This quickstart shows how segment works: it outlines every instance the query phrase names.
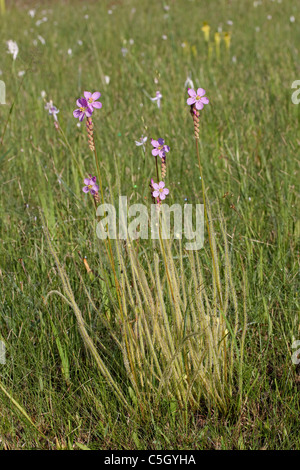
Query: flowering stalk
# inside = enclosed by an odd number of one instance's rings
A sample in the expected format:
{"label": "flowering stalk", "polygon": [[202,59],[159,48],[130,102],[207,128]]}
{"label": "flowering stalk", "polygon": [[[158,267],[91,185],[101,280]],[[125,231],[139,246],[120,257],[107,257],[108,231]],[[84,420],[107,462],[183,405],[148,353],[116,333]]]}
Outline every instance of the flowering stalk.
{"label": "flowering stalk", "polygon": [[93,126],[92,118],[91,117],[87,117],[86,124],[87,131],[88,135],[88,139],[89,147],[92,152],[94,152],[95,148],[93,134],[93,130],[94,124]]}
{"label": "flowering stalk", "polygon": [[162,158],[161,169],[161,176],[162,180],[164,180],[166,175],[166,157],[164,157]]}
{"label": "flowering stalk", "polygon": [[[91,93],[86,91],[84,93],[84,98],[80,98],[77,102],[78,109],[73,112],[73,116],[82,122],[85,116],[87,121],[86,124],[88,135],[88,139],[89,147],[94,154],[97,170],[99,185],[95,185],[96,177],[92,177],[89,181],[85,180],[85,184],[87,184],[87,189],[83,188],[84,192],[90,192],[93,197],[95,205],[98,206],[101,201],[104,205],[104,198],[101,174],[100,168],[94,137],[92,117],[94,109],[100,109],[103,105],[97,101],[101,95],[100,92]],[[117,276],[110,238],[107,238],[108,248],[105,242],[105,245],[107,253],[113,272],[120,313],[123,324],[125,324],[125,320],[121,298],[122,294],[119,282]],[[134,366],[131,359],[130,350],[128,342],[128,332],[125,327],[125,341],[132,373],[136,383],[138,382],[135,374]],[[101,200],[98,191],[100,186]]]}
{"label": "flowering stalk", "polygon": [[210,230],[210,226],[207,212],[206,193],[201,164],[199,149],[199,119],[200,115],[199,110],[204,108],[204,104],[209,104],[209,100],[205,96],[205,89],[200,88],[196,91],[192,89],[188,90],[189,97],[186,103],[191,106],[191,114],[193,118],[194,126],[194,133],[196,144],[196,151],[197,155],[201,181],[202,191],[203,197],[204,211],[209,239],[210,248],[212,256],[214,273],[215,273],[216,285],[220,304],[223,309],[223,304],[221,292],[221,287],[218,280],[216,264],[212,242],[212,235]]}

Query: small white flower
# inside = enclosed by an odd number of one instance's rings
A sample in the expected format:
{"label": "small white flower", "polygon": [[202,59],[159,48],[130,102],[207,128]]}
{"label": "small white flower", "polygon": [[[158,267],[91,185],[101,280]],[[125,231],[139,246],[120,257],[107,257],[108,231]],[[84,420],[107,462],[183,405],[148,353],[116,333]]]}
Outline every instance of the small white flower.
{"label": "small white flower", "polygon": [[259,32],[260,31],[260,27],[258,25],[255,29],[256,32]]}
{"label": "small white flower", "polygon": [[13,60],[16,60],[16,58],[18,54],[19,50],[18,46],[16,42],[12,40],[8,40],[10,41],[7,41],[8,51],[8,53],[13,55]]}
{"label": "small white flower", "polygon": [[272,18],[272,15],[268,15],[267,18],[269,20],[273,19]]}
{"label": "small white flower", "polygon": [[221,33],[222,33],[222,26],[219,26],[218,28],[218,32]]}
{"label": "small white flower", "polygon": [[77,124],[78,129],[79,128],[81,127],[81,123],[79,121]]}
{"label": "small white flower", "polygon": [[237,62],[237,60],[236,56],[233,56],[232,58],[232,62],[235,63]]}
{"label": "small white flower", "polygon": [[227,23],[228,25],[232,26],[233,25],[233,21],[232,20],[228,20]]}
{"label": "small white flower", "polygon": [[293,23],[295,22],[295,17],[293,16],[290,17],[290,22]]}
{"label": "small white flower", "polygon": [[77,42],[79,46],[82,46],[83,44],[84,43],[80,40],[77,41]]}
{"label": "small white flower", "polygon": [[165,4],[164,9],[165,11],[169,11],[170,10],[170,6],[166,5]]}
{"label": "small white flower", "polygon": [[36,11],[35,9],[31,9],[28,11],[28,15],[32,18],[34,18]]}
{"label": "small white flower", "polygon": [[41,93],[41,97],[44,99],[46,96],[46,91],[42,90]]}
{"label": "small white flower", "polygon": [[110,77],[107,75],[104,76],[105,82],[107,85],[110,83]]}
{"label": "small white flower", "polygon": [[39,35],[37,36],[40,42],[44,45],[45,45],[46,41],[45,40],[42,36]]}
{"label": "small white flower", "polygon": [[67,52],[70,57],[72,54],[72,50],[70,47]]}
{"label": "small white flower", "polygon": [[134,40],[132,39],[133,38],[129,39],[129,44],[132,45],[134,44]]}
{"label": "small white flower", "polygon": [[153,101],[157,101],[157,105],[159,109],[160,107],[160,102],[162,98],[162,94],[158,91],[157,90],[156,95],[154,98],[151,98],[150,97],[151,101],[155,102]]}
{"label": "small white flower", "polygon": [[167,40],[167,36],[166,35],[162,35],[162,38],[163,40]]}
{"label": "small white flower", "polygon": [[87,20],[89,17],[89,15],[87,14],[83,17]]}
{"label": "small white flower", "polygon": [[110,15],[114,13],[113,12],[112,10],[108,10],[108,14]]}
{"label": "small white flower", "polygon": [[53,116],[54,120],[56,121],[58,120],[56,115],[60,112],[59,111],[53,104],[53,101],[51,100],[45,105],[45,109],[49,111],[49,114]]}
{"label": "small white flower", "polygon": [[194,89],[195,88],[192,80],[190,76],[187,77],[184,87],[185,85],[185,88],[190,88]]}
{"label": "small white flower", "polygon": [[25,71],[19,71],[18,74],[19,77],[21,77],[25,75]]}
{"label": "small white flower", "polygon": [[128,49],[124,47],[122,47],[121,50],[123,57],[125,57],[128,51]]}
{"label": "small white flower", "polygon": [[139,141],[135,141],[136,146],[142,146],[143,148],[144,153],[145,151],[145,144],[147,140],[147,139],[146,135],[145,137],[142,135]]}
{"label": "small white flower", "polygon": [[42,20],[37,20],[39,21],[36,21],[35,25],[36,23],[36,26],[40,26],[43,22]]}

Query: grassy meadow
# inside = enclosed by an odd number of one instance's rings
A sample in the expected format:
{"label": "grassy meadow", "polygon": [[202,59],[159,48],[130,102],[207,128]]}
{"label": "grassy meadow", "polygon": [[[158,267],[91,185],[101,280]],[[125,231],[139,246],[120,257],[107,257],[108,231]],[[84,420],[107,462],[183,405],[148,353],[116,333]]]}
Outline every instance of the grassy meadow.
{"label": "grassy meadow", "polygon": [[[0,105],[0,339],[5,346],[5,363],[0,365],[0,449],[300,449],[299,419],[300,405],[300,366],[292,362],[293,342],[300,339],[299,290],[299,137],[300,107],[292,103],[292,83],[300,78],[300,5],[291,0],[254,2],[249,0],[176,0],[55,1],[2,2],[0,38],[0,79],[6,84],[6,104]],[[101,177],[104,201],[118,206],[119,195],[127,196],[130,203],[151,204],[150,177],[156,179],[155,159],[151,154],[151,140],[163,137],[169,146],[165,183],[169,189],[168,204],[205,203],[204,248],[187,252],[184,240],[99,240],[96,234],[97,219],[92,197],[82,192],[83,180],[89,174]],[[95,153],[89,149],[85,121],[81,123],[72,116],[77,102],[85,90],[101,91],[102,108],[93,113]],[[200,113],[198,156],[196,150],[193,122],[187,100],[188,76],[196,88],[203,87],[210,102]],[[44,105],[51,100],[58,109],[58,130]],[[16,59],[6,51],[9,39],[17,43],[19,50]],[[160,109],[152,99],[158,90],[162,95]],[[211,27],[208,42],[202,29],[205,21]],[[145,150],[134,142],[147,135]]]}

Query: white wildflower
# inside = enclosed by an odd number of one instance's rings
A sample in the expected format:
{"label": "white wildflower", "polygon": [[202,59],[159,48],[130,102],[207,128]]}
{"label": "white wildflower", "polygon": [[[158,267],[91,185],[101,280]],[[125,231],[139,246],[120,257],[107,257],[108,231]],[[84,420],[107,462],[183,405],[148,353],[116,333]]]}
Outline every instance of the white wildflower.
{"label": "white wildflower", "polygon": [[39,35],[37,36],[40,42],[44,45],[45,45],[46,41],[45,40],[42,36]]}
{"label": "white wildflower", "polygon": [[145,151],[145,144],[147,140],[147,139],[146,135],[145,137],[142,135],[139,141],[135,141],[136,146],[142,146],[143,148],[144,153]]}
{"label": "white wildflower", "polygon": [[151,101],[155,102],[153,101],[157,101],[157,105],[159,109],[160,107],[160,102],[162,98],[162,94],[158,91],[157,90],[156,95],[154,98],[151,98],[150,97]]}
{"label": "white wildflower", "polygon": [[13,60],[16,60],[16,58],[18,54],[19,50],[18,46],[16,42],[12,40],[8,40],[10,41],[7,41],[8,51],[8,53],[13,55]]}
{"label": "white wildflower", "polygon": [[188,76],[185,82],[185,88],[189,88],[193,89],[195,88],[192,80],[190,76]]}

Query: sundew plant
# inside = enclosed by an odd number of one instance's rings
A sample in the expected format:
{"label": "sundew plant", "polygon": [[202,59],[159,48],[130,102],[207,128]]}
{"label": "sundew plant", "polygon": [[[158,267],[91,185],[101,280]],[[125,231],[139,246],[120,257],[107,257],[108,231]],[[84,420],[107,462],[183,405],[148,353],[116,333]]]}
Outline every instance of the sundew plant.
{"label": "sundew plant", "polygon": [[[247,309],[244,301],[241,332],[238,339],[239,313],[236,291],[233,281],[225,225],[221,218],[220,226],[224,255],[220,260],[209,207],[206,199],[199,152],[200,112],[209,101],[203,88],[196,90],[188,89],[188,102],[194,125],[194,136],[202,186],[212,268],[209,278],[205,274],[198,253],[190,253],[184,250],[181,240],[163,239],[161,232],[161,218],[157,217],[159,240],[147,247],[138,241],[123,242],[119,240],[112,244],[109,238],[100,242],[101,272],[100,297],[107,296],[107,307],[102,309],[94,305],[100,301],[91,297],[84,279],[80,277],[88,301],[97,314],[122,359],[125,375],[128,381],[128,390],[122,390],[105,355],[100,356],[93,340],[88,333],[67,273],[54,249],[43,215],[44,231],[62,281],[63,292],[49,291],[46,301],[51,294],[60,296],[73,308],[83,340],[93,356],[107,383],[125,407],[144,418],[154,412],[163,397],[167,397],[178,410],[188,406],[191,410],[199,408],[201,400],[208,405],[227,411],[232,394],[237,394],[239,403],[242,398],[242,364],[246,327]],[[72,114],[81,121],[86,120],[89,148],[93,153],[99,184],[96,176],[89,175],[84,181],[83,192],[91,194],[96,205],[104,199],[101,165],[97,152],[92,117],[95,110],[103,107],[99,100],[101,92],[86,92],[77,101],[78,108]],[[150,140],[153,147],[152,154],[155,158],[154,168],[158,183],[151,178],[150,186],[153,199],[159,213],[161,204],[169,194],[169,189],[165,187],[167,153],[171,153],[163,138]],[[230,302],[234,313],[233,321],[229,322],[227,317]],[[221,279],[220,263],[223,263],[224,283]],[[97,338],[105,352],[106,347],[104,342]],[[158,157],[162,161],[159,175]],[[167,156],[170,163],[173,156]],[[115,201],[111,193],[111,202]]]}
{"label": "sundew plant", "polygon": [[2,86],[0,113],[1,216],[0,407],[0,449],[239,449],[300,448],[296,430],[299,416],[299,304],[297,295],[299,224],[297,212],[297,161],[299,113],[290,89],[296,83],[299,35],[293,24],[300,20],[299,9],[292,1],[245,2],[205,1],[137,2],[64,1],[13,5],[0,1],[2,53],[0,67]]}

